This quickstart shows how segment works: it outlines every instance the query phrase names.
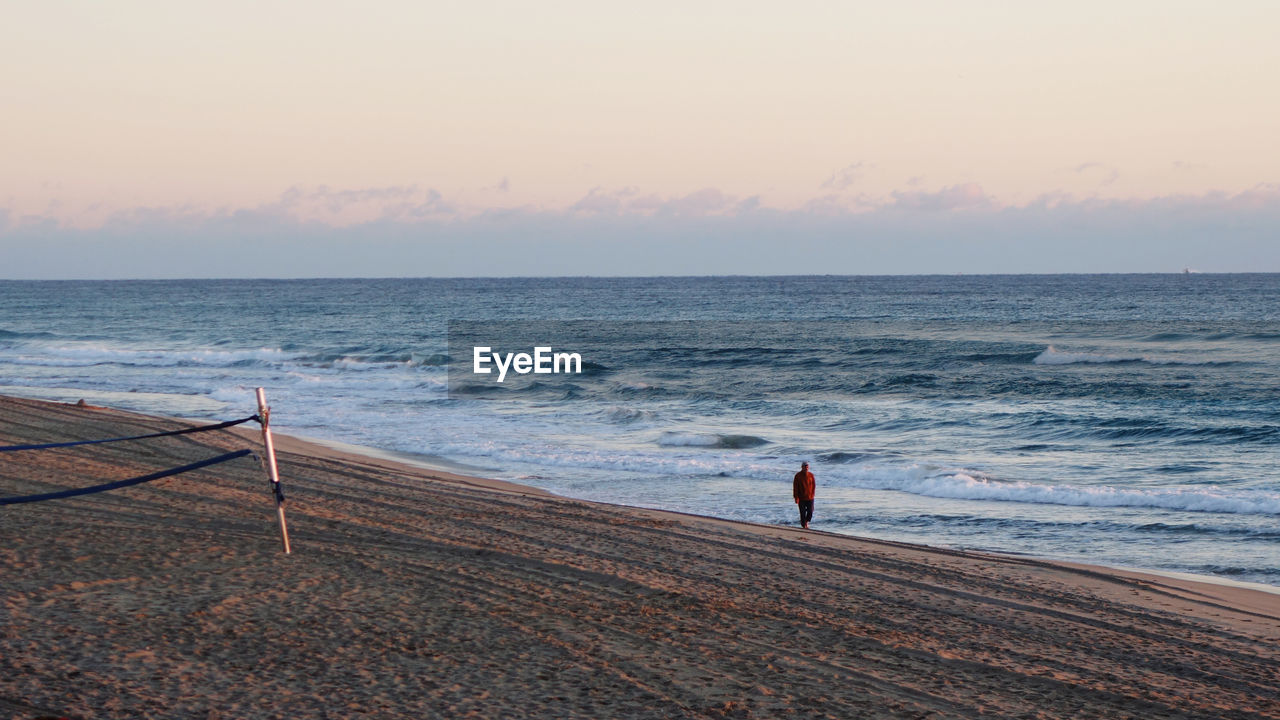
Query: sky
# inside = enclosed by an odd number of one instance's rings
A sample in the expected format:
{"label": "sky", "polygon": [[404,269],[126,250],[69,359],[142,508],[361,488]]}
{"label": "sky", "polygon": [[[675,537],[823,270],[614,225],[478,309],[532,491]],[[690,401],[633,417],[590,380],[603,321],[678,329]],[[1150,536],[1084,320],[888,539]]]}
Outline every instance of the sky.
{"label": "sky", "polygon": [[501,2],[49,2],[0,5],[0,278],[422,276],[842,273],[1280,271],[1280,42],[1280,2],[1260,1],[898,2]]}

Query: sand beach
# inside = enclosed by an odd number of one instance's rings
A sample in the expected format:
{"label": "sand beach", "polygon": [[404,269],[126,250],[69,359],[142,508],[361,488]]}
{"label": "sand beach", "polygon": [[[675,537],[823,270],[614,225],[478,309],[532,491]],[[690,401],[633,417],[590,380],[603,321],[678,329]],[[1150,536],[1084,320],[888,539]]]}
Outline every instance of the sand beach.
{"label": "sand beach", "polygon": [[[809,531],[576,501],[507,483],[444,473],[277,435],[294,553],[283,555],[264,471],[252,457],[113,492],[0,508],[0,717],[137,718],[786,718],[1280,718],[1280,594],[1104,568],[853,538]],[[136,476],[259,444],[255,424],[236,429],[128,443],[0,454],[0,497],[40,493]],[[190,423],[114,410],[0,398],[0,445],[123,436],[173,429]]]}

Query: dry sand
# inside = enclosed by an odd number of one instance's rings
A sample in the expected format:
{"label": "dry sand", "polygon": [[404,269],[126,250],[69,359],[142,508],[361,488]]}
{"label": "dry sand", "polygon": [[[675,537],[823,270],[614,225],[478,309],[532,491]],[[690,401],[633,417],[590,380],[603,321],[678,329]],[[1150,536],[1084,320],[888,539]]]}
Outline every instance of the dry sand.
{"label": "dry sand", "polygon": [[[137,487],[72,499],[0,508],[0,716],[111,718],[543,717],[548,718],[713,717],[1095,717],[1099,718],[1280,717],[1280,595],[1012,557],[981,555],[573,501],[517,486],[440,473],[279,438],[294,555],[282,555],[263,471],[250,457]],[[248,429],[52,451],[0,454],[0,496],[41,492],[137,475],[252,445]],[[20,399],[1,399],[0,445],[107,437],[176,428],[181,421]]]}

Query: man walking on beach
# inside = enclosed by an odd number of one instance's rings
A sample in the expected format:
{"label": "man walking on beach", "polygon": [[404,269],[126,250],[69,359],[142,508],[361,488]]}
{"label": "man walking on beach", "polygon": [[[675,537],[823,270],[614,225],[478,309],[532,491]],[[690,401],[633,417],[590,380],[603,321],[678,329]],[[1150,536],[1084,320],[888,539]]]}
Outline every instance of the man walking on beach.
{"label": "man walking on beach", "polygon": [[793,497],[798,506],[800,515],[802,529],[808,529],[809,525],[813,515],[816,484],[814,475],[809,470],[809,462],[803,462],[801,469],[794,477],[793,484]]}

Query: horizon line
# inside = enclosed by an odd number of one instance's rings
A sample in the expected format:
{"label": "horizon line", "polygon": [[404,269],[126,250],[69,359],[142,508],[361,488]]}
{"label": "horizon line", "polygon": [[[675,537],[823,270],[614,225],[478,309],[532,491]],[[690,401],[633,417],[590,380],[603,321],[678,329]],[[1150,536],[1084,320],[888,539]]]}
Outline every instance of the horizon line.
{"label": "horizon line", "polygon": [[818,278],[908,278],[965,277],[988,278],[994,277],[1143,276],[1184,275],[1222,276],[1229,275],[1280,275],[1280,270],[1266,271],[1201,271],[1184,269],[1176,271],[1127,271],[1071,272],[1018,272],[984,273],[963,272],[949,273],[885,273],[863,274],[830,273],[812,274],[747,274],[743,273],[713,274],[598,275],[586,274],[562,275],[490,275],[422,276],[304,276],[179,277],[81,278],[0,278],[0,282],[218,282],[257,281],[299,282],[304,281],[397,280],[542,280],[575,279],[642,280],[663,279],[795,279]]}

